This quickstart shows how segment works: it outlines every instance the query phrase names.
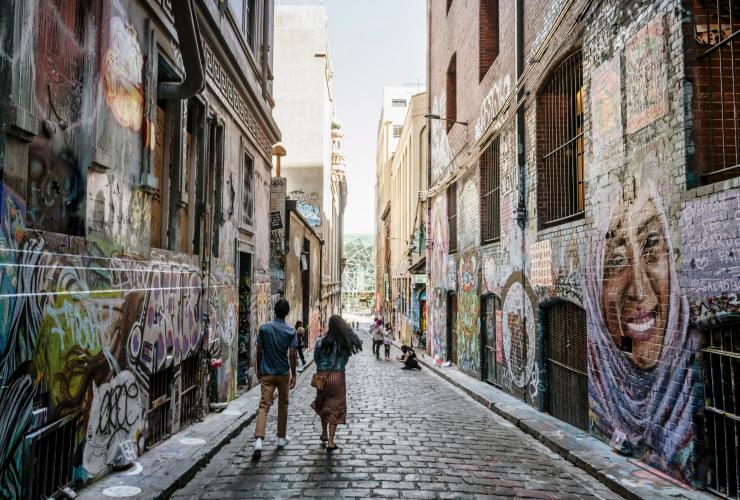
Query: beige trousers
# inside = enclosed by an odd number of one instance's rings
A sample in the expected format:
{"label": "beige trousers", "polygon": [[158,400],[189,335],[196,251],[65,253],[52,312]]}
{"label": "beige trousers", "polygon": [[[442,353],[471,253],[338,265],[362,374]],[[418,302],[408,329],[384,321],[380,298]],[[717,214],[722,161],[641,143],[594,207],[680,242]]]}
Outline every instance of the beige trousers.
{"label": "beige trousers", "polygon": [[264,438],[267,418],[268,413],[272,405],[276,388],[278,393],[278,414],[277,437],[286,437],[289,400],[289,387],[290,375],[283,376],[262,376],[260,381],[261,383],[261,396],[257,418],[255,434],[255,438]]}

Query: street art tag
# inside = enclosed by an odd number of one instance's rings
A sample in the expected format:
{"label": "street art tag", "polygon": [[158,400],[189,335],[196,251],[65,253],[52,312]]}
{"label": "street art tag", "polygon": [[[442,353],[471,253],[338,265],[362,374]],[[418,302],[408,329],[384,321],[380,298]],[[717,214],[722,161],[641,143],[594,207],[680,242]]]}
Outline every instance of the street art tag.
{"label": "street art tag", "polygon": [[115,459],[120,443],[129,440],[136,442],[143,436],[140,394],[135,375],[130,371],[123,371],[108,383],[93,387],[93,395],[86,435],[86,442],[83,454],[83,466],[92,476],[101,473]]}

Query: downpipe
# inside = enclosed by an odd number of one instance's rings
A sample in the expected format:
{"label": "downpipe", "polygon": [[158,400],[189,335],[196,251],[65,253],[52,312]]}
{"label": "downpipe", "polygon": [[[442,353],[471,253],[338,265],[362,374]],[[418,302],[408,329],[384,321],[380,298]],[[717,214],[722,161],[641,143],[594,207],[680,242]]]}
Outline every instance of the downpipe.
{"label": "downpipe", "polygon": [[177,33],[180,52],[182,54],[185,73],[185,79],[179,82],[159,82],[157,88],[157,98],[168,100],[181,100],[190,98],[202,92],[205,86],[205,70],[203,49],[192,0],[179,0],[172,2],[172,10],[175,28]]}

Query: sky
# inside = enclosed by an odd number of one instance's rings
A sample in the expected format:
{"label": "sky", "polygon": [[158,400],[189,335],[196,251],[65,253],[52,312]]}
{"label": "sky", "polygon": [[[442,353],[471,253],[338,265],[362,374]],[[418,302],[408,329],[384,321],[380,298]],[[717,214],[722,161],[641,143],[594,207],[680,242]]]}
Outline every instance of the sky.
{"label": "sky", "polygon": [[333,68],[333,87],[337,121],[341,123],[348,184],[348,202],[345,214],[345,234],[362,233],[374,233],[375,173],[375,160],[378,121],[381,113],[383,87],[418,83],[425,84],[426,70],[426,0],[325,0],[328,15],[329,47]]}

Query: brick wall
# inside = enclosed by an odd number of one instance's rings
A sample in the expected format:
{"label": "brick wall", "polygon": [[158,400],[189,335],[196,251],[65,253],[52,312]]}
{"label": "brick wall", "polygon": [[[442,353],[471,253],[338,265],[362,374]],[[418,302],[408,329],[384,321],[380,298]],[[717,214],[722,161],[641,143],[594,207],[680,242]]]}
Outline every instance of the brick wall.
{"label": "brick wall", "polygon": [[[432,122],[432,173],[430,286],[433,290],[427,306],[433,355],[448,357],[445,293],[454,290],[458,313],[454,326],[458,366],[468,373],[489,380],[512,394],[607,441],[620,436],[630,443],[633,455],[685,482],[701,485],[705,480],[702,408],[703,388],[700,349],[707,337],[706,328],[738,318],[740,280],[736,272],[738,195],[740,179],[698,182],[693,162],[696,142],[707,136],[702,110],[707,98],[700,72],[689,64],[696,52],[693,0],[573,2],[562,0],[525,2],[523,136],[517,137],[515,91],[514,2],[499,2],[499,55],[481,82],[479,78],[479,1],[453,0],[446,14],[446,2],[431,0],[430,95],[432,112],[444,115],[445,70],[453,52],[457,60],[457,119],[470,125],[455,125],[448,133]],[[538,218],[553,185],[541,167],[554,131],[543,126],[548,116],[558,115],[563,105],[557,92],[543,92],[560,63],[579,50],[583,82],[583,215],[570,221],[544,226]],[[478,157],[495,135],[500,135],[501,238],[481,247]],[[441,214],[446,208],[444,185],[457,181],[459,251],[449,255]],[[564,375],[555,375],[553,344],[571,342],[570,394],[558,394]],[[586,316],[586,328],[551,336],[553,317],[566,309]],[[482,327],[496,329],[495,357],[483,359]],[[487,316],[479,313],[489,293],[500,298],[499,310]],[[517,167],[517,141],[523,143],[525,165]],[[561,413],[563,396],[579,415]],[[579,375],[576,367],[588,365],[588,375]],[[517,220],[517,206],[523,207],[526,217]]]}

